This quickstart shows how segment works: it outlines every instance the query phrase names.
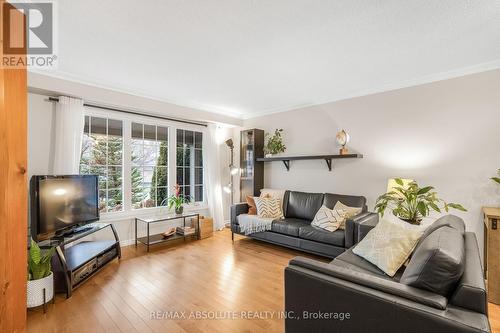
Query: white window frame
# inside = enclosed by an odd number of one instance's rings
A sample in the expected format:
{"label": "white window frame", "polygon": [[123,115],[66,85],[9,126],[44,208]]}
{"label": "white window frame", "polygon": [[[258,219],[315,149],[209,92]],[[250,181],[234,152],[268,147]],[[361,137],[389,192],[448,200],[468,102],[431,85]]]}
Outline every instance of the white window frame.
{"label": "white window frame", "polygon": [[[123,156],[122,160],[123,166],[123,174],[122,178],[123,186],[123,211],[101,213],[101,220],[114,220],[139,216],[152,215],[165,211],[166,207],[154,207],[148,208],[132,209],[131,166],[131,126],[132,122],[158,126],[168,127],[168,194],[170,195],[176,182],[177,163],[176,158],[176,137],[177,129],[187,130],[201,132],[202,134],[203,146],[207,141],[207,129],[203,126],[191,124],[186,124],[178,122],[138,115],[129,114],[122,112],[90,107],[85,107],[85,116],[96,117],[102,117],[123,121]],[[206,183],[206,160],[203,156],[203,201],[185,205],[185,211],[195,211],[208,209]],[[205,152],[205,146],[202,147],[202,151]]]}

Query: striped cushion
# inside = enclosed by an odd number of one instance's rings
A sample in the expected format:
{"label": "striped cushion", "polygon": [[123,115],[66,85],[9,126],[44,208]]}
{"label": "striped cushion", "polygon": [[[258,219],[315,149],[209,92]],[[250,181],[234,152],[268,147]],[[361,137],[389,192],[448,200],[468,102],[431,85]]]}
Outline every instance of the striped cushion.
{"label": "striped cushion", "polygon": [[258,197],[254,197],[255,202],[257,210],[257,215],[262,218],[283,218],[283,213],[281,207],[281,203],[279,198]]}
{"label": "striped cushion", "polygon": [[323,205],[318,211],[315,216],[311,224],[312,225],[326,230],[332,232],[336,231],[345,222],[347,215],[347,211],[342,209],[330,209]]}

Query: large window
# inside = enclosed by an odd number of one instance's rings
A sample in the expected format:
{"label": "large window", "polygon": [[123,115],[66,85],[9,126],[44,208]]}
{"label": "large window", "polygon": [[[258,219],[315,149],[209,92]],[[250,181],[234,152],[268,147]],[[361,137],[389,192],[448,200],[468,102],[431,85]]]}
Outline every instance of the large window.
{"label": "large window", "polygon": [[203,136],[201,132],[177,129],[176,135],[177,141],[176,161],[177,166],[176,175],[177,183],[180,187],[182,195],[183,194],[191,197],[192,201],[199,202],[204,200],[203,189],[203,169],[202,138]]}
{"label": "large window", "polygon": [[132,209],[161,206],[165,206],[168,193],[168,128],[166,127],[137,123],[132,122],[131,161],[131,175]]}
{"label": "large window", "polygon": [[123,121],[105,118],[86,116],[83,139],[80,169],[80,174],[95,174],[99,176],[99,204],[101,212],[114,212],[123,210],[123,169],[122,165],[123,155]]}

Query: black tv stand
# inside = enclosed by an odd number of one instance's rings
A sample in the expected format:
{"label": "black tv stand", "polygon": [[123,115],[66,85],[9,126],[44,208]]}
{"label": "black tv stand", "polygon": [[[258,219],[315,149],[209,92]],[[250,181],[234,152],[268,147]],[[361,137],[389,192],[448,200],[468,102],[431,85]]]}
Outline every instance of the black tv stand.
{"label": "black tv stand", "polygon": [[[112,224],[96,222],[74,229],[70,232],[39,243],[39,247],[56,247],[56,253],[52,259],[52,269],[54,274],[55,292],[65,292],[68,299],[71,295],[73,290],[77,288],[107,264],[116,258],[121,258],[121,250],[118,236],[115,229]],[[85,237],[102,230],[106,228],[110,228],[115,239],[94,241],[81,239]]]}

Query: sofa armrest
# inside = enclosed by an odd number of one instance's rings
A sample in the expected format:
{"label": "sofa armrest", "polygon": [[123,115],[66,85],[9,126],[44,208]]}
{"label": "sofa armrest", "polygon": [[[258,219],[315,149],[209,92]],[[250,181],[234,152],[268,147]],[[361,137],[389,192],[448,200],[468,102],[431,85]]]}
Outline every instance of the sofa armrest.
{"label": "sofa armrest", "polygon": [[364,212],[357,215],[352,218],[346,220],[345,227],[345,248],[350,248],[359,242],[371,229],[375,227],[379,220],[378,214],[370,212]]}
{"label": "sofa armrest", "polygon": [[492,332],[486,315],[448,304],[443,296],[403,285],[393,281],[335,266],[303,258],[294,258],[285,270],[285,333],[316,332],[343,332],[360,333],[369,330],[376,332],[435,333],[484,333]]}
{"label": "sofa armrest", "polygon": [[245,214],[248,213],[249,207],[247,203],[236,203],[231,206],[230,211],[230,218],[231,226],[237,226],[238,224],[237,216],[241,214]]}
{"label": "sofa armrest", "polygon": [[445,310],[448,302],[445,297],[431,292],[408,286],[391,280],[360,272],[351,270],[347,268],[333,265],[304,257],[296,257],[290,261],[289,265],[301,267],[320,273],[334,277],[376,290],[389,294],[400,297],[425,305],[438,309]]}

